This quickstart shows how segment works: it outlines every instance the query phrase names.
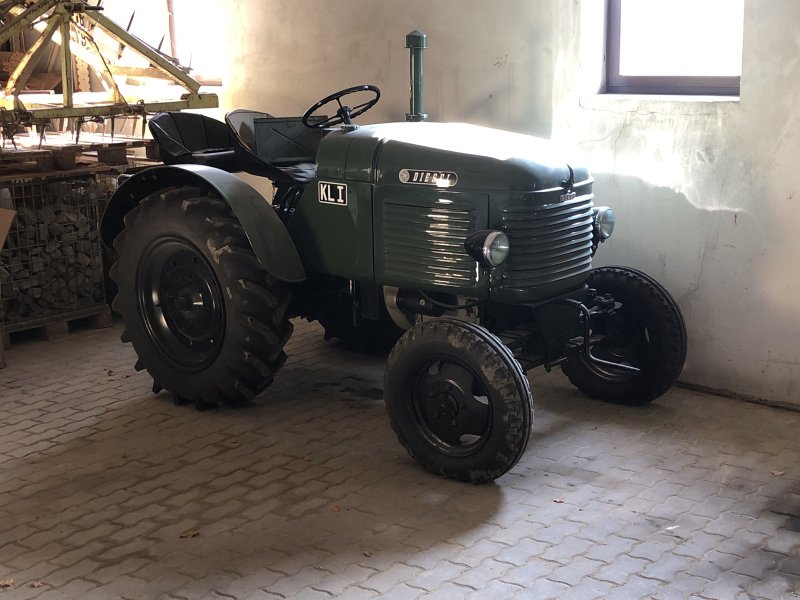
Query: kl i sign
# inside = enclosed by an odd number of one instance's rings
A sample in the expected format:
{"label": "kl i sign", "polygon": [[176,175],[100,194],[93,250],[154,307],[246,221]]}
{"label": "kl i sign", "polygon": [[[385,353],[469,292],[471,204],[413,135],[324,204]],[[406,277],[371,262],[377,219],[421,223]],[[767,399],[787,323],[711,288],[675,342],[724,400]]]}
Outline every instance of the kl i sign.
{"label": "kl i sign", "polygon": [[318,188],[319,202],[329,204],[340,205],[342,206],[347,205],[347,184],[319,181],[318,184]]}

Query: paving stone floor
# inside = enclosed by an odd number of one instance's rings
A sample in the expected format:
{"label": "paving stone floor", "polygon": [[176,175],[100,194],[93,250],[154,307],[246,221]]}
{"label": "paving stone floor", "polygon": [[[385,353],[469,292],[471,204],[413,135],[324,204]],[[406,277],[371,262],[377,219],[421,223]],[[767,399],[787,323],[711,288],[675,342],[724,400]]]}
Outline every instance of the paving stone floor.
{"label": "paving stone floor", "polygon": [[533,440],[519,465],[493,485],[475,486],[442,480],[418,468],[395,441],[382,404],[382,358],[360,356],[323,340],[318,326],[302,322],[289,345],[290,360],[272,387],[250,407],[203,412],[173,404],[168,393],[152,396],[148,375],[134,372],[132,348],[119,342],[120,327],[77,332],[57,340],[16,343],[6,354],[8,366],[0,375],[0,598],[188,598],[399,598],[720,598],[800,599],[800,413],[675,389],[645,409],[624,408],[586,400],[558,374],[532,373],[536,410]]}

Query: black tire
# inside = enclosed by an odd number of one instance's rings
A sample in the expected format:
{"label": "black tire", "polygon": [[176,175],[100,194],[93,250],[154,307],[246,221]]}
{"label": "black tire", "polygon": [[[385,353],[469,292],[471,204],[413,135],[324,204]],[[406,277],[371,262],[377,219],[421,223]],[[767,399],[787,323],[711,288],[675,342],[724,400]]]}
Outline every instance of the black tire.
{"label": "black tire", "polygon": [[644,405],[659,397],[671,386],[681,373],[686,358],[687,336],[684,321],[676,302],[664,288],[648,275],[626,267],[604,267],[593,270],[589,285],[597,290],[599,294],[610,294],[620,304],[611,320],[591,323],[593,337],[599,337],[592,344],[592,354],[604,360],[631,365],[639,368],[641,372],[635,373],[593,363],[581,353],[575,354],[562,365],[562,369],[575,386],[590,397],[609,402],[627,405]]}
{"label": "black tire", "polygon": [[533,416],[531,390],[525,374],[509,349],[495,336],[480,326],[454,319],[437,319],[419,324],[406,332],[394,347],[387,361],[384,385],[384,397],[391,425],[399,440],[413,458],[428,471],[456,480],[480,483],[493,481],[511,469],[523,454],[529,439]]}
{"label": "black tire", "polygon": [[182,187],[158,192],[146,198],[125,217],[125,228],[113,243],[119,257],[110,272],[119,289],[112,306],[125,319],[123,341],[132,343],[138,357],[137,370],[145,368],[154,379],[154,390],[167,389],[173,393],[177,401],[190,401],[202,408],[220,403],[237,404],[249,400],[269,385],[286,358],[283,349],[293,330],[285,314],[290,296],[286,286],[266,273],[255,256],[238,221],[225,201],[200,188]]}

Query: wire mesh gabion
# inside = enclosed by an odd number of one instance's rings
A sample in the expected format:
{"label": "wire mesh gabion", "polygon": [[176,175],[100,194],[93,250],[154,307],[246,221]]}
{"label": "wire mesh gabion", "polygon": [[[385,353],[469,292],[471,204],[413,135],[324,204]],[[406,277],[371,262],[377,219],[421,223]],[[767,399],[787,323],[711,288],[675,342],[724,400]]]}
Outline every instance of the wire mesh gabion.
{"label": "wire mesh gabion", "polygon": [[90,175],[57,179],[19,179],[0,185],[0,197],[10,200],[16,214],[5,246],[0,254],[0,320],[9,325],[49,316],[57,316],[74,310],[105,303],[102,250],[99,232],[99,220],[116,183],[113,176]]}

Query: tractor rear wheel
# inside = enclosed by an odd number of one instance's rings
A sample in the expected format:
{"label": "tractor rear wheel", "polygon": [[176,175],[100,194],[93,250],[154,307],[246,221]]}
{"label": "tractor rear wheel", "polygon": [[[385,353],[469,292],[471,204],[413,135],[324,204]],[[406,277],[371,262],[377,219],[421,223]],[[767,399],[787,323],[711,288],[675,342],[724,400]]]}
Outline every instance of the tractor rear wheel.
{"label": "tractor rear wheel", "polygon": [[643,405],[661,396],[674,382],[680,374],[686,357],[687,339],[685,324],[677,304],[668,292],[651,277],[639,271],[625,267],[606,267],[593,270],[589,285],[600,294],[610,294],[617,303],[613,316],[602,316],[590,323],[592,335],[591,349],[594,356],[607,361],[629,365],[641,369],[637,373],[591,362],[580,352],[562,364],[562,369],[575,386],[590,397],[613,403],[628,405]]}
{"label": "tractor rear wheel", "polygon": [[266,273],[255,256],[241,227],[227,203],[210,192],[196,187],[180,187],[158,192],[146,198],[125,217],[125,228],[113,244],[119,256],[110,273],[119,288],[113,306],[126,322],[122,341],[131,342],[138,356],[136,370],[146,369],[153,378],[155,391],[166,389],[172,392],[177,401],[191,401],[201,408],[221,403],[236,404],[249,400],[269,385],[286,358],[283,349],[293,329],[285,314],[290,296],[287,287]]}
{"label": "tractor rear wheel", "polygon": [[518,462],[528,443],[533,417],[532,396],[527,378],[511,352],[497,337],[478,325],[454,319],[435,319],[415,326],[404,334],[393,349],[387,362],[384,385],[386,406],[392,427],[399,440],[413,458],[429,471],[453,479],[475,483],[490,482],[507,472]]}

